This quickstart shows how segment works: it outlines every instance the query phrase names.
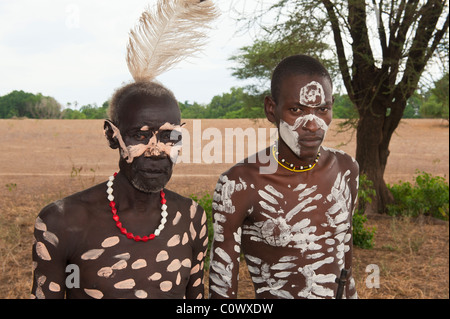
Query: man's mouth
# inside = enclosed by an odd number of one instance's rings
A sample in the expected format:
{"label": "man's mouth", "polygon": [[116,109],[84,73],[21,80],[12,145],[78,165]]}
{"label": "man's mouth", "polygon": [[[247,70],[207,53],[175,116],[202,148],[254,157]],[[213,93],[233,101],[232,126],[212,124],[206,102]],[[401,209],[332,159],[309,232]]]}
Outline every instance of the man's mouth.
{"label": "man's mouth", "polygon": [[152,179],[157,178],[163,175],[165,175],[168,173],[164,170],[158,169],[140,169],[138,173],[146,178],[148,178]]}
{"label": "man's mouth", "polygon": [[313,137],[300,137],[299,140],[299,144],[303,146],[310,147],[314,147],[319,146],[322,142],[322,138],[317,136]]}

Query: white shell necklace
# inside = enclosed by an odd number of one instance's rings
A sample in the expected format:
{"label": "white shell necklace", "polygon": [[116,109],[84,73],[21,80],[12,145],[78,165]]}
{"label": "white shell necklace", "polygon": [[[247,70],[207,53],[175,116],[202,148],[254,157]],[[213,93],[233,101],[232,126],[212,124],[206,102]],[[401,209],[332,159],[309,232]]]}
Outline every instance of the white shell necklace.
{"label": "white shell necklace", "polygon": [[113,219],[122,234],[126,235],[127,238],[135,240],[137,242],[141,241],[144,242],[155,239],[155,237],[159,236],[161,231],[166,227],[164,226],[167,221],[167,216],[168,216],[166,203],[165,194],[162,189],[160,192],[161,198],[161,219],[160,224],[153,234],[147,236],[139,237],[141,236],[136,236],[132,233],[127,231],[123,226],[119,219],[118,212],[116,208],[116,204],[114,200],[113,191],[113,182],[116,176],[117,176],[117,172],[110,176],[107,185],[108,187],[106,191],[108,195],[107,197],[110,202],[109,205],[111,207],[111,211],[113,215]]}

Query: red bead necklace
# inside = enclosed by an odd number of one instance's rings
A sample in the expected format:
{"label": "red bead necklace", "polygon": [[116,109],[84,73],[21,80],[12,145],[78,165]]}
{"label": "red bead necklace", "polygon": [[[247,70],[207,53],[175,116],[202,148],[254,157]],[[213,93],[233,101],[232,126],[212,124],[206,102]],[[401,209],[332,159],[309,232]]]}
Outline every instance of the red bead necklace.
{"label": "red bead necklace", "polygon": [[162,207],[161,205],[161,219],[160,224],[153,234],[147,236],[139,237],[141,236],[136,236],[132,233],[127,231],[123,226],[119,219],[118,212],[115,206],[116,206],[114,199],[112,185],[113,187],[113,182],[116,176],[117,176],[117,172],[110,176],[107,184],[108,188],[107,190],[108,196],[108,200],[110,201],[109,206],[111,207],[111,211],[113,215],[113,219],[122,234],[126,235],[127,238],[132,239],[137,242],[141,241],[146,243],[148,240],[152,240],[156,238],[164,228],[167,221],[167,216],[168,216],[166,203],[165,194],[162,189],[160,192],[161,200]]}

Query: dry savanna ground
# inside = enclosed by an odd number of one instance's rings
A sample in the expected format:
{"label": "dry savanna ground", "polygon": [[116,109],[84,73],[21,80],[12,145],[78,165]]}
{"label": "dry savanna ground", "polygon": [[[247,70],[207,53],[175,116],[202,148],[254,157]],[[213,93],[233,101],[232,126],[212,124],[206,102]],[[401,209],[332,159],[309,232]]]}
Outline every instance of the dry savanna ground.
{"label": "dry savanna ground", "polygon": [[[40,210],[49,203],[95,184],[102,182],[118,168],[118,152],[109,148],[103,136],[103,122],[96,120],[29,120],[0,120],[0,222],[0,298],[28,298],[31,284],[31,251],[34,221]],[[365,298],[449,298],[449,223],[428,219],[391,218],[384,216],[369,217],[368,225],[377,228],[374,250],[354,249],[354,270],[359,296]],[[186,120],[186,128],[190,138],[185,138],[183,162],[177,165],[168,187],[185,196],[212,194],[218,175],[252,150],[256,144],[258,149],[269,145],[271,124],[264,120]],[[385,177],[387,183],[396,183],[400,180],[412,182],[417,169],[448,178],[449,172],[449,131],[448,124],[439,120],[404,120],[391,140],[390,155]],[[325,145],[341,149],[354,156],[355,152],[355,139],[350,132],[337,133],[336,120],[326,137]],[[242,266],[239,294],[239,298],[253,298],[252,286],[247,270]],[[245,139],[243,143],[233,137],[231,133],[250,135],[250,143]],[[370,287],[376,282],[369,279],[379,269],[379,287]],[[231,146],[243,144],[244,152],[240,153]],[[238,155],[230,159],[230,152]]]}

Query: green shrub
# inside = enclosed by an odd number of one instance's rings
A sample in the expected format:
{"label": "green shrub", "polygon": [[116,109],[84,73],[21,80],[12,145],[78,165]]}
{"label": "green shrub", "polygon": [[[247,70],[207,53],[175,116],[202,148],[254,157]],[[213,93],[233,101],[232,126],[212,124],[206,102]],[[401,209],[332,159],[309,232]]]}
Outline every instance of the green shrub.
{"label": "green shrub", "polygon": [[207,254],[205,260],[204,268],[205,270],[209,268],[209,264],[211,244],[212,244],[214,234],[212,216],[212,205],[213,199],[211,195],[207,193],[206,192],[203,196],[199,197],[195,195],[190,195],[190,198],[197,202],[205,211],[207,217],[208,231],[208,245]]}
{"label": "green shrub", "polygon": [[365,205],[372,202],[372,198],[377,194],[373,187],[373,182],[366,177],[364,174],[360,175],[358,195],[358,207],[355,212],[353,216],[353,245],[365,249],[371,249],[374,245],[373,238],[376,231],[376,227],[366,228],[364,224],[367,220],[367,218],[364,214]]}
{"label": "green shrub", "polygon": [[374,243],[373,238],[376,231],[376,227],[366,228],[364,224],[367,220],[366,216],[356,212],[353,216],[353,245],[365,249],[371,249],[374,247]]}
{"label": "green shrub", "polygon": [[395,200],[395,204],[388,206],[388,214],[394,216],[409,216],[416,217],[422,215],[431,216],[445,220],[449,220],[449,185],[443,177],[435,176],[425,172],[416,171],[415,185],[408,182],[388,186]]}

